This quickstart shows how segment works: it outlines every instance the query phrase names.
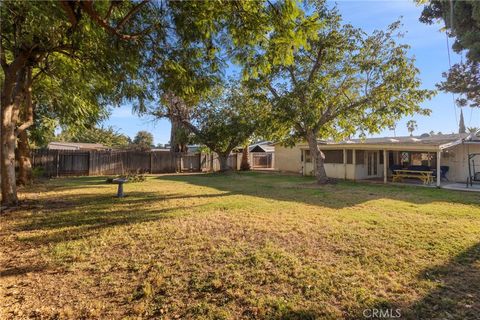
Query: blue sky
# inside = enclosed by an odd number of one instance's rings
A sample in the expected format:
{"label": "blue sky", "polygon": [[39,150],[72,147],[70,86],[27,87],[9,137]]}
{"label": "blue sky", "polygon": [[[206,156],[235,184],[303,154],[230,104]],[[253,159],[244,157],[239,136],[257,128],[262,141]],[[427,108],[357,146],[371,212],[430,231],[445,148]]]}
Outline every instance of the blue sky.
{"label": "blue sky", "polygon": [[[336,4],[345,22],[361,28],[368,32],[378,29],[384,29],[391,23],[401,18],[405,35],[401,42],[411,45],[410,53],[416,60],[416,65],[420,70],[420,77],[424,88],[435,89],[435,84],[442,79],[441,74],[449,68],[448,55],[445,34],[438,30],[443,26],[439,24],[429,26],[418,21],[422,8],[417,6],[412,0],[339,0],[337,1],[329,1],[332,5]],[[432,110],[432,114],[428,116],[418,116],[404,118],[397,124],[396,135],[407,135],[406,122],[411,119],[415,119],[418,125],[418,129],[415,134],[433,131],[437,132],[450,133],[458,131],[458,121],[460,110],[453,106],[452,95],[441,92],[438,92],[437,96],[422,105]],[[113,126],[121,132],[133,138],[136,133],[141,130],[146,130],[152,133],[155,139],[155,144],[169,142],[170,126],[168,120],[157,120],[147,117],[142,117],[132,114],[130,105],[124,105],[118,108],[113,109],[111,116],[104,124]],[[465,126],[480,126],[480,110],[473,110],[469,108],[464,108]],[[452,64],[461,58],[451,51]],[[393,132],[386,130],[378,136],[392,136]]]}

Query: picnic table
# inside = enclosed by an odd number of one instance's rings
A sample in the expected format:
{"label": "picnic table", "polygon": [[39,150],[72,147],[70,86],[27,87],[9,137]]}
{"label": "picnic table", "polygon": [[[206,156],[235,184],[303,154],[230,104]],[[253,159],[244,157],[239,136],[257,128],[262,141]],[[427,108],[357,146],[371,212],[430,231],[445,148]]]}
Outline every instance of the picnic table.
{"label": "picnic table", "polygon": [[433,181],[433,171],[411,170],[404,169],[400,169],[398,170],[394,170],[393,175],[392,181],[395,182],[399,182],[403,181],[404,178],[411,178],[420,179],[423,183],[424,184],[431,184]]}

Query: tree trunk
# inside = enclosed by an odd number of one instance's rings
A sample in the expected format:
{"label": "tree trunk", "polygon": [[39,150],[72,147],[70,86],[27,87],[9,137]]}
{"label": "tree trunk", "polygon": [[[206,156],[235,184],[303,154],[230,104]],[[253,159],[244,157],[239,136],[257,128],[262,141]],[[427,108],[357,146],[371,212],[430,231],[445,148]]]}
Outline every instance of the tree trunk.
{"label": "tree trunk", "polygon": [[176,140],[177,140],[176,135],[177,134],[178,122],[174,118],[170,118],[171,124],[170,145],[170,151],[172,154],[172,158],[174,162],[175,173],[176,172],[180,172],[182,171],[181,164],[181,157],[179,157],[179,152],[182,152],[181,151],[178,147]]}
{"label": "tree trunk", "polygon": [[177,122],[172,118],[171,120],[170,118],[171,125],[170,144],[170,151],[172,152],[176,152],[178,151],[176,147],[177,147],[176,140],[176,134]]}
{"label": "tree trunk", "polygon": [[328,178],[325,170],[324,163],[325,157],[323,153],[318,146],[316,135],[312,132],[307,132],[307,141],[309,145],[310,153],[314,163],[314,170],[316,179],[318,184],[324,184],[328,182]]}
{"label": "tree trunk", "polygon": [[30,153],[30,149],[28,143],[28,135],[26,130],[22,130],[24,131],[19,132],[18,139],[18,165],[19,163],[18,181],[19,185],[26,185],[30,184],[32,177],[32,167]]}
{"label": "tree trunk", "polygon": [[31,182],[32,174],[32,169],[28,139],[27,129],[33,124],[33,112],[32,89],[32,67],[27,67],[25,87],[25,96],[22,113],[22,117],[23,122],[17,129],[16,136],[17,134],[19,172],[18,181],[20,185],[26,185]]}
{"label": "tree trunk", "polygon": [[13,103],[5,105],[3,97],[2,98],[2,107],[1,117],[2,115],[0,140],[1,148],[1,190],[2,198],[1,203],[8,206],[15,205],[18,201],[16,188],[15,165],[15,127],[12,118],[14,110]]}
{"label": "tree trunk", "polygon": [[218,153],[218,157],[220,166],[220,172],[225,172],[230,170],[232,168],[229,168],[228,163],[228,155],[230,154]]}
{"label": "tree trunk", "polygon": [[246,171],[250,170],[249,157],[248,145],[245,145],[242,151],[242,158],[240,168],[240,170],[245,171]]}
{"label": "tree trunk", "polygon": [[15,128],[16,122],[15,115],[19,106],[25,79],[24,80],[25,71],[24,66],[27,60],[27,55],[19,55],[8,67],[3,68],[4,74],[4,80],[2,84],[0,114],[1,121],[0,126],[0,165],[1,193],[2,197],[1,201],[2,205],[10,206],[18,204],[15,171],[15,145],[16,141]]}

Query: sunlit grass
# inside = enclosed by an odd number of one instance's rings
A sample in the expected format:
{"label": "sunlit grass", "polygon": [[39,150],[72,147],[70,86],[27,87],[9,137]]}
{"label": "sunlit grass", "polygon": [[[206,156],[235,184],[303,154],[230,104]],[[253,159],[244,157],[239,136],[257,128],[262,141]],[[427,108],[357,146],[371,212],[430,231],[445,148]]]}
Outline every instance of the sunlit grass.
{"label": "sunlit grass", "polygon": [[226,175],[150,176],[146,182],[125,185],[126,199],[114,198],[116,186],[105,184],[102,177],[90,177],[53,180],[26,190],[21,195],[29,206],[2,218],[0,283],[5,295],[1,318],[12,318],[32,316],[70,318],[120,318],[124,317],[234,319],[244,318],[273,319],[359,319],[366,308],[400,308],[404,318],[473,318],[480,313],[480,195],[419,187],[371,185],[346,182],[320,187],[314,186],[310,178],[272,174],[243,173]]}

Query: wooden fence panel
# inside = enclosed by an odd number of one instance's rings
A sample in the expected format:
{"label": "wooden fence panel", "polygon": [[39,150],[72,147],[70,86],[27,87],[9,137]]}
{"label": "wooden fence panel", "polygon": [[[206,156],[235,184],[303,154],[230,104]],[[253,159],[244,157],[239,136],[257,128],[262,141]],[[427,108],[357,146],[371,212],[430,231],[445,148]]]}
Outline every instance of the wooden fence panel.
{"label": "wooden fence panel", "polygon": [[[204,171],[218,171],[220,168],[218,158],[216,155],[193,153],[173,154],[169,152],[157,151],[153,152],[147,151],[97,151],[36,149],[32,151],[32,165],[37,168],[42,167],[46,176],[93,175],[119,175],[131,172],[165,173],[174,172],[178,169],[191,172]],[[237,154],[231,154],[228,159],[228,165],[232,170],[237,170]]]}
{"label": "wooden fence panel", "polygon": [[157,151],[155,152],[151,152],[150,157],[151,155],[151,173],[164,173],[175,172],[175,162],[174,155],[170,152],[161,151]]}
{"label": "wooden fence panel", "polygon": [[77,176],[82,175],[88,175],[89,171],[89,152],[78,153],[74,153],[69,151],[60,151],[58,154],[58,175],[61,176],[73,175]]}
{"label": "wooden fence panel", "polygon": [[181,171],[187,171],[194,172],[201,171],[201,164],[200,166],[201,160],[201,155],[197,153],[198,154],[182,154],[181,157]]}

